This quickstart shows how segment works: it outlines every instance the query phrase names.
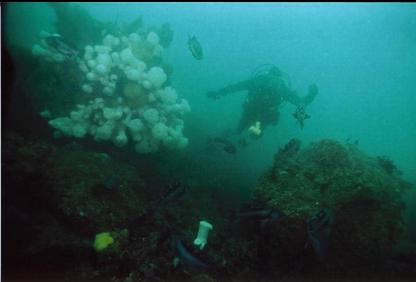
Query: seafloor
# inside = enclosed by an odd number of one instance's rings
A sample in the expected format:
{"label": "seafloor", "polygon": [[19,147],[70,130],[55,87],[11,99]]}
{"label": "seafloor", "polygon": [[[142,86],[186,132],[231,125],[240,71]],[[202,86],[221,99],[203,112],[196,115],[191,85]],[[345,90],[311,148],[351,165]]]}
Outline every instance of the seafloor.
{"label": "seafloor", "polygon": [[[317,280],[378,279],[394,281],[415,278],[414,264],[416,257],[414,244],[406,235],[406,225],[401,219],[404,206],[400,196],[411,186],[400,178],[400,173],[391,161],[384,157],[375,158],[367,156],[354,144],[343,145],[333,140],[323,140],[302,149],[298,140],[293,140],[276,153],[274,162],[254,189],[248,205],[278,207],[286,216],[267,227],[261,227],[257,221],[246,221],[233,218],[230,211],[239,204],[237,199],[232,201],[233,193],[218,187],[190,186],[183,198],[162,208],[147,218],[140,217],[149,206],[156,201],[163,187],[153,171],[162,170],[157,162],[135,163],[127,157],[98,152],[76,142],[54,143],[35,135],[4,132],[2,143],[2,157],[3,179],[2,187],[3,261],[3,274],[7,281],[43,281],[49,280],[70,281],[214,281],[295,281],[303,279]],[[207,247],[196,255],[210,265],[210,269],[198,269],[184,263],[174,263],[175,253],[172,242],[178,235],[186,242],[192,243],[200,217],[209,218],[215,228],[210,235]],[[312,248],[304,248],[307,237],[306,220],[323,207],[329,207],[334,211],[335,219],[331,229],[328,256],[323,260],[318,260]],[[93,247],[94,237],[100,232],[109,232],[115,241],[106,250],[98,252]]]}

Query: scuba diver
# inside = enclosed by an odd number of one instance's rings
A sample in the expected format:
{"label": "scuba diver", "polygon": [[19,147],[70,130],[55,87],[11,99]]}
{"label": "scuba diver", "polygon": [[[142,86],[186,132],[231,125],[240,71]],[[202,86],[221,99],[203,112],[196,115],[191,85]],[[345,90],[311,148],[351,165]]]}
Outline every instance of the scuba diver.
{"label": "scuba diver", "polygon": [[[272,64],[268,70],[257,71],[252,78],[235,84],[229,85],[217,91],[210,91],[206,94],[208,98],[217,99],[232,93],[240,91],[248,91],[247,97],[243,104],[243,111],[235,134],[240,134],[246,130],[255,138],[262,136],[264,129],[270,125],[277,125],[279,118],[279,106],[284,102],[289,102],[297,107],[296,111],[293,115],[303,129],[304,120],[310,117],[305,111],[305,107],[313,101],[318,92],[318,88],[316,84],[311,84],[307,95],[302,98],[297,95],[296,91],[291,89],[286,75]],[[263,65],[259,67],[265,66],[269,67],[271,65]]]}

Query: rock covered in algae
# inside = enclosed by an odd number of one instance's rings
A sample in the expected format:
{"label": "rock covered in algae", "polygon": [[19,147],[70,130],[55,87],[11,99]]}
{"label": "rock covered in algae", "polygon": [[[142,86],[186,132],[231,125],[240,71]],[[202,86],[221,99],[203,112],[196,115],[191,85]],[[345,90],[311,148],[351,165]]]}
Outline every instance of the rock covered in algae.
{"label": "rock covered in algae", "polygon": [[[398,241],[404,227],[401,217],[404,209],[402,194],[410,185],[402,180],[399,174],[387,172],[380,163],[379,158],[369,156],[358,149],[357,145],[345,145],[333,140],[325,139],[300,150],[300,141],[296,140],[291,141],[275,155],[275,161],[272,167],[264,176],[255,189],[254,194],[255,201],[281,209],[288,217],[286,222],[306,222],[308,218],[316,214],[323,208],[329,208],[334,211],[336,220],[333,225],[330,246],[331,263],[343,267],[359,266],[362,262],[369,262],[373,263],[386,257],[391,253],[394,244]],[[289,227],[284,230],[280,230],[280,239],[285,241],[285,234],[289,232]],[[287,244],[290,244],[291,236],[286,236]]]}
{"label": "rock covered in algae", "polygon": [[117,226],[123,226],[131,218],[139,214],[144,209],[145,203],[140,194],[143,190],[144,185],[136,169],[124,163],[117,161],[106,154],[88,151],[75,143],[64,146],[52,154],[46,163],[49,170],[50,181],[54,194],[58,196],[56,202],[58,210],[71,220],[79,223],[83,222],[85,226],[93,227],[105,230]]}

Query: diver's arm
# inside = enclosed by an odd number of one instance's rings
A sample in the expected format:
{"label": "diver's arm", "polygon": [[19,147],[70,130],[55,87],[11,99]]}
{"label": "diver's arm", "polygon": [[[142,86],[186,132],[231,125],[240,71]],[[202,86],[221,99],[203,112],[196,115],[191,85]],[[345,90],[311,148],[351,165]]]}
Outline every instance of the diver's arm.
{"label": "diver's arm", "polygon": [[312,84],[309,86],[308,93],[306,96],[302,98],[298,96],[296,91],[294,91],[287,89],[287,91],[285,91],[286,95],[284,96],[284,100],[285,100],[296,106],[298,106],[302,105],[306,106],[312,102],[318,93],[318,88],[316,84]]}
{"label": "diver's arm", "polygon": [[229,85],[217,91],[211,91],[207,92],[207,97],[217,99],[223,96],[225,96],[231,93],[247,90],[251,84],[252,83],[251,80],[246,80],[235,84]]}
{"label": "diver's arm", "polygon": [[303,103],[305,106],[311,103],[315,98],[319,91],[317,85],[315,84],[311,84],[309,87],[307,97],[306,95],[303,99]]}
{"label": "diver's arm", "polygon": [[296,91],[291,90],[287,89],[285,92],[285,96],[284,94],[283,99],[284,100],[296,106],[300,106],[302,103],[302,98],[301,98],[298,96]]}

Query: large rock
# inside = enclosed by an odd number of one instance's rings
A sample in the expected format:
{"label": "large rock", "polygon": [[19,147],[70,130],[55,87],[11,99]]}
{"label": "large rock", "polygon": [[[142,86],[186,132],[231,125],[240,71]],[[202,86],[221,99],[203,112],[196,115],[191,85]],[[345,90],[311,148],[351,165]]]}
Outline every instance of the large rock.
{"label": "large rock", "polygon": [[[2,221],[7,226],[4,238],[4,256],[8,263],[5,271],[9,277],[19,277],[20,273],[38,273],[40,269],[42,277],[49,278],[48,273],[73,271],[78,276],[82,271],[79,267],[91,268],[97,256],[93,247],[94,235],[103,232],[116,232],[132,226],[132,221],[140,215],[146,207],[148,198],[139,171],[134,167],[112,158],[108,155],[87,150],[75,143],[59,147],[35,136],[25,136],[8,132],[3,136],[2,157],[2,166],[5,178],[2,184]],[[118,266],[113,260],[112,266]],[[124,250],[120,248],[120,253]]]}
{"label": "large rock", "polygon": [[144,193],[144,184],[141,180],[139,173],[135,168],[111,158],[108,154],[88,151],[75,143],[64,146],[54,152],[47,161],[48,173],[51,188],[56,196],[56,207],[59,212],[72,221],[79,223],[83,222],[85,227],[94,229],[98,232],[109,230],[113,228],[124,228],[131,219],[136,217],[144,211],[145,205]]}
{"label": "large rock", "polygon": [[[302,237],[306,239],[306,221],[312,216],[316,214],[323,208],[329,208],[335,212],[335,220],[331,229],[330,246],[327,263],[337,270],[358,269],[362,267],[368,270],[370,266],[382,265],[384,260],[389,256],[403,229],[402,214],[404,207],[402,199],[402,192],[410,186],[400,178],[399,173],[391,161],[385,158],[368,156],[358,149],[357,145],[351,144],[344,145],[334,140],[324,139],[301,150],[299,141],[293,140],[289,143],[276,154],[273,166],[264,176],[254,191],[255,201],[281,209],[288,217],[281,224],[277,235],[280,243],[273,252],[281,253],[283,248],[286,254],[293,258],[300,255],[304,250],[298,246]],[[289,252],[297,249],[298,254]]]}

